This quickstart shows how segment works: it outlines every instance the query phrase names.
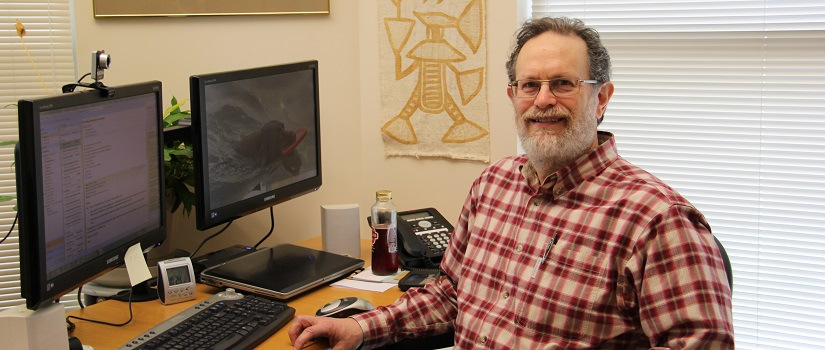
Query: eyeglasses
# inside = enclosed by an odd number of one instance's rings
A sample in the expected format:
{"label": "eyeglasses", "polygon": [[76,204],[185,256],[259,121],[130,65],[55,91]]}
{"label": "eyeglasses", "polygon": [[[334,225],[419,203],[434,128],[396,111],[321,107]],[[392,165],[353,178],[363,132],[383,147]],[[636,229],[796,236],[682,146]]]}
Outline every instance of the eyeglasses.
{"label": "eyeglasses", "polygon": [[547,83],[552,94],[556,97],[566,97],[574,95],[580,91],[581,83],[598,84],[602,82],[595,80],[583,80],[576,78],[559,78],[548,80],[535,80],[529,79],[513,81],[508,84],[516,98],[532,98],[536,97],[543,84]]}

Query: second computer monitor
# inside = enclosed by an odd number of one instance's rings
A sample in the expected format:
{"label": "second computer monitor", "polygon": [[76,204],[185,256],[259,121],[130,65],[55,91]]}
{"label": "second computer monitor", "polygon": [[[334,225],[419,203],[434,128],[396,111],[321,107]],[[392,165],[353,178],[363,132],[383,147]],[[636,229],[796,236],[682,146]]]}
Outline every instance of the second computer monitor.
{"label": "second computer monitor", "polygon": [[190,90],[195,157],[196,226],[202,230],[263,209],[292,198],[318,189],[321,185],[320,122],[318,86],[318,61],[307,61],[294,63],[190,76]]}

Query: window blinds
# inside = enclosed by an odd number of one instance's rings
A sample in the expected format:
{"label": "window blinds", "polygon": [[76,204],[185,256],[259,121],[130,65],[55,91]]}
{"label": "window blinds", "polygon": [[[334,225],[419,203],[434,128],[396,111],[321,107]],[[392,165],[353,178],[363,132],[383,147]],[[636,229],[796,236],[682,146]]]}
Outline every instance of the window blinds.
{"label": "window blinds", "polygon": [[[0,3],[0,16],[2,24],[0,28],[0,108],[0,141],[13,141],[18,139],[16,102],[20,99],[60,93],[62,85],[75,81],[74,55],[70,0],[12,0]],[[0,310],[24,303],[20,295],[19,257],[17,232],[16,228],[0,246]],[[15,178],[13,166],[13,147],[0,147],[0,195],[16,196]],[[15,201],[0,203],[0,238],[8,233],[16,213],[14,209]],[[15,28],[17,20],[22,23],[26,31],[22,42]],[[68,295],[64,299],[71,300],[76,296]]]}
{"label": "window blinds", "polygon": [[613,60],[616,90],[600,129],[615,133],[620,154],[674,186],[703,212],[731,258],[734,272],[733,314],[737,349],[820,349],[825,341],[825,2],[785,0],[763,1],[663,1],[641,0],[617,1],[580,1],[533,0],[533,18],[547,15],[577,17],[599,30]]}

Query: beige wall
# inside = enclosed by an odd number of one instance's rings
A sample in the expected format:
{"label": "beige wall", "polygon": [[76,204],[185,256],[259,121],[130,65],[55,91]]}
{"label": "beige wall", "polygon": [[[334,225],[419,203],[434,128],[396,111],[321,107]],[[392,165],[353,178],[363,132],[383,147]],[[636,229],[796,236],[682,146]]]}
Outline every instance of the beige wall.
{"label": "beige wall", "polygon": [[[330,1],[330,15],[222,16],[170,18],[120,18],[94,19],[91,1],[75,1],[78,71],[82,74],[89,71],[91,51],[105,49],[112,57],[111,68],[106,71],[104,84],[115,85],[155,79],[163,82],[166,108],[171,97],[188,98],[188,79],[189,75],[314,59],[319,60],[320,80],[323,184],[319,191],[275,206],[275,232],[263,245],[300,241],[320,234],[320,206],[324,204],[358,203],[361,208],[361,217],[366,218],[376,189],[391,189],[394,193],[394,201],[401,210],[428,206],[437,207],[450,222],[455,222],[470,184],[488,163],[431,158],[385,157],[379,132],[378,47],[377,1]],[[517,21],[515,4],[509,1],[487,0],[488,87],[492,160],[515,153],[516,149],[511,107],[505,93],[506,75],[503,67]],[[233,244],[254,244],[269,231],[269,211],[262,211],[234,222],[226,233],[208,243],[201,252],[206,252]],[[192,251],[202,239],[216,232],[218,227],[201,233],[194,228],[194,217],[185,217],[178,212],[174,215],[170,235],[175,247]],[[362,220],[362,237],[369,237],[366,223]]]}

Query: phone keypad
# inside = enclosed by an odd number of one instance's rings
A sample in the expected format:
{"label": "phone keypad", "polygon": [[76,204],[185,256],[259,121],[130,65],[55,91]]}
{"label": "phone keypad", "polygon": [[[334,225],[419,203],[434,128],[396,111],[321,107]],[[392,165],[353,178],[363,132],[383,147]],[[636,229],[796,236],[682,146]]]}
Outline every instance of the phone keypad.
{"label": "phone keypad", "polygon": [[449,233],[446,229],[433,232],[425,233],[420,236],[425,243],[431,251],[437,254],[443,254],[445,251],[449,243]]}
{"label": "phone keypad", "polygon": [[443,254],[449,243],[450,234],[449,230],[445,225],[435,221],[429,221],[433,219],[432,215],[415,220],[409,220],[414,233],[419,236],[433,254],[438,255]]}

